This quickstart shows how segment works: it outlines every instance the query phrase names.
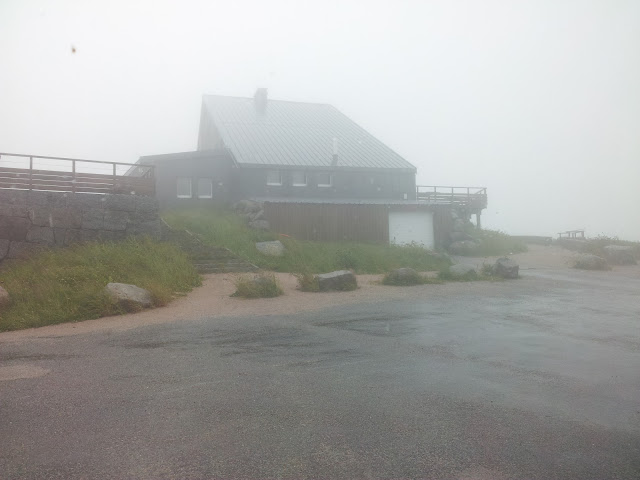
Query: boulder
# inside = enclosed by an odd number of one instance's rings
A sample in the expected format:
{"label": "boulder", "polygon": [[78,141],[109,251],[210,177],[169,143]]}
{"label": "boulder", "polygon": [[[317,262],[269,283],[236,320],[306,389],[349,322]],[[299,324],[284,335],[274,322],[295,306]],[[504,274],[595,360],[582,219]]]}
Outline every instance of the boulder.
{"label": "boulder", "polygon": [[513,260],[507,257],[503,257],[496,260],[496,261],[492,268],[492,273],[497,276],[508,279],[517,279],[519,275],[519,265]]}
{"label": "boulder", "polygon": [[255,220],[257,221],[252,221],[248,223],[249,228],[251,228],[257,230],[262,230],[266,231],[270,229],[270,226],[268,221],[264,220]]}
{"label": "boulder", "polygon": [[609,263],[616,265],[633,265],[638,264],[633,254],[633,247],[629,246],[612,245],[604,246],[605,257]]}
{"label": "boulder", "polygon": [[392,285],[417,285],[423,283],[424,281],[419,273],[415,269],[406,267],[404,268],[400,268],[393,270],[386,275],[384,283]]}
{"label": "boulder", "polygon": [[251,221],[254,222],[252,221],[264,220],[264,209],[263,211],[262,209],[257,212],[251,213],[249,213],[247,218]]}
{"label": "boulder", "polygon": [[4,288],[0,286],[0,308],[4,308],[6,306],[10,303],[10,298],[9,294]]}
{"label": "boulder", "polygon": [[579,254],[575,259],[574,268],[580,269],[593,270],[607,270],[610,268],[607,262],[604,258],[595,255],[589,254]]}
{"label": "boulder", "polygon": [[449,233],[449,237],[451,242],[466,241],[472,241],[473,237],[464,232],[457,231],[453,231]]}
{"label": "boulder", "polygon": [[150,292],[134,285],[119,283],[109,283],[105,288],[106,293],[127,310],[138,310],[144,308],[152,307],[152,298]]}
{"label": "boulder", "polygon": [[285,252],[285,248],[283,244],[278,240],[274,241],[258,242],[255,244],[258,251],[265,255],[270,256],[279,257],[283,256]]}
{"label": "boulder", "polygon": [[455,218],[453,222],[453,231],[458,232],[464,232],[465,224],[464,220],[460,218]]}
{"label": "boulder", "polygon": [[466,264],[457,264],[450,266],[449,271],[452,275],[457,276],[474,276],[478,273],[476,268],[474,265]]}
{"label": "boulder", "polygon": [[448,249],[451,254],[458,255],[466,255],[471,256],[479,254],[479,246],[476,242],[468,240],[464,240],[460,241],[457,241],[449,245]]}
{"label": "boulder", "polygon": [[357,288],[357,281],[355,276],[351,271],[345,270],[341,270],[324,274],[320,274],[315,276],[318,282],[319,289],[320,291],[339,290],[337,291],[353,290]]}
{"label": "boulder", "polygon": [[234,205],[234,210],[238,213],[242,213],[246,214],[259,212],[262,208],[260,203],[254,201],[248,200],[241,200]]}

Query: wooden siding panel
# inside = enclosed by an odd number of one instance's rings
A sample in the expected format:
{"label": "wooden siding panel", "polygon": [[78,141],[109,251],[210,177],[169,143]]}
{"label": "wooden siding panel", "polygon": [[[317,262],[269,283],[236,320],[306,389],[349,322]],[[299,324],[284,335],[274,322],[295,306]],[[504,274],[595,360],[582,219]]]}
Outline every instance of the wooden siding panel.
{"label": "wooden siding panel", "polygon": [[388,243],[388,207],[384,205],[306,204],[265,202],[264,207],[265,217],[269,222],[273,231],[291,236],[303,240],[340,242],[347,241],[371,243]]}

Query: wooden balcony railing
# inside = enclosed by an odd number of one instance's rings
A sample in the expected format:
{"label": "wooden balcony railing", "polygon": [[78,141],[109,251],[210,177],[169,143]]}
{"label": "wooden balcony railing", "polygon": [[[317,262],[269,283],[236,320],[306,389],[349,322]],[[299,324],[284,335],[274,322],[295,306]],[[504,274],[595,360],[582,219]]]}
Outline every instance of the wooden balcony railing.
{"label": "wooden balcony railing", "polygon": [[470,210],[481,210],[487,207],[487,192],[485,187],[463,187],[441,186],[417,186],[417,200],[426,203],[442,205],[452,205],[464,207]]}
{"label": "wooden balcony railing", "polygon": [[81,193],[104,194],[155,195],[155,188],[154,167],[150,165],[143,165],[101,161],[6,153],[0,153],[0,189],[36,190]]}

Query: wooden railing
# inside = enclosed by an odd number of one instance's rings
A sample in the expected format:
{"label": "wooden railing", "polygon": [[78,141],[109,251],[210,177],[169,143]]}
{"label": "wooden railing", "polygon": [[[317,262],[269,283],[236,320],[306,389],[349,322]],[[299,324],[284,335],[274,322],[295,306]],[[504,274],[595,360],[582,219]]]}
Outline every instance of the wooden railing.
{"label": "wooden railing", "polygon": [[155,189],[154,166],[67,158],[5,153],[0,153],[0,189],[36,190],[81,193],[105,194],[114,193],[134,195],[155,195]]}
{"label": "wooden railing", "polygon": [[417,200],[423,202],[432,204],[461,206],[470,209],[477,210],[481,210],[487,207],[487,192],[485,187],[463,187],[441,186],[417,186]]}

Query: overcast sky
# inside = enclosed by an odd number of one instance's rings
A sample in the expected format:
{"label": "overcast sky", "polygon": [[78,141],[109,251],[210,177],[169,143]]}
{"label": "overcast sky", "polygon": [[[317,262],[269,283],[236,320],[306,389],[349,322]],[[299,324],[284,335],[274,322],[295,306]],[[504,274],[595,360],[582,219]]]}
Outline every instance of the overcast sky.
{"label": "overcast sky", "polygon": [[518,234],[554,235],[563,229],[586,228],[589,236],[603,234],[640,241],[640,0],[428,1],[226,1],[56,1],[0,0],[0,151],[130,162],[143,155],[195,150],[202,94],[252,96],[257,87],[267,87],[271,98],[332,104],[418,167],[418,185],[487,186],[490,202],[483,218],[484,226]]}

